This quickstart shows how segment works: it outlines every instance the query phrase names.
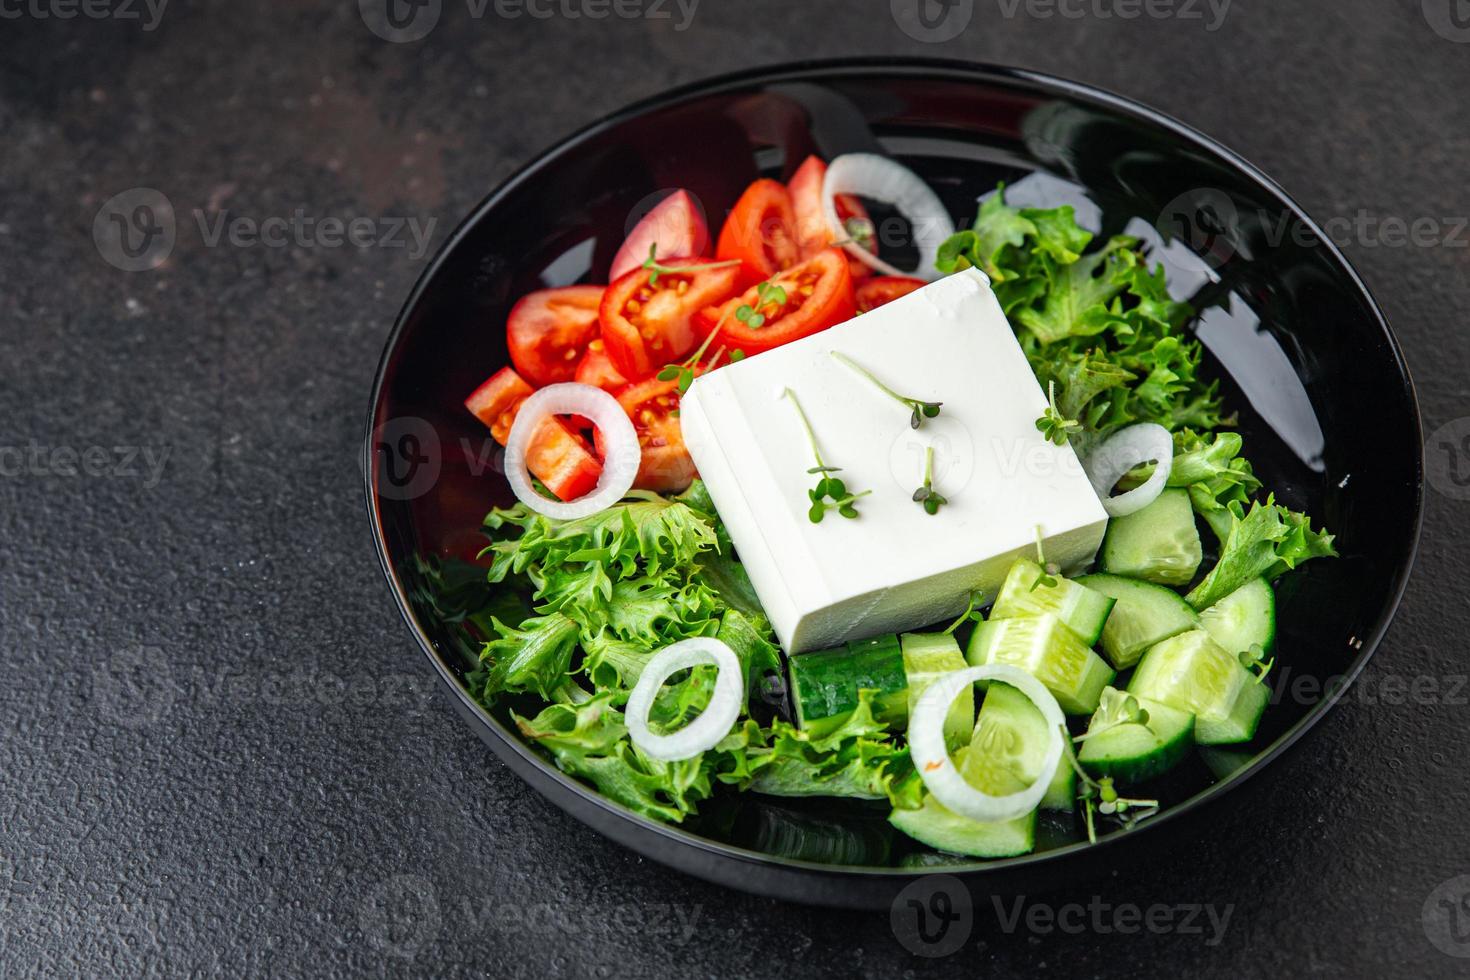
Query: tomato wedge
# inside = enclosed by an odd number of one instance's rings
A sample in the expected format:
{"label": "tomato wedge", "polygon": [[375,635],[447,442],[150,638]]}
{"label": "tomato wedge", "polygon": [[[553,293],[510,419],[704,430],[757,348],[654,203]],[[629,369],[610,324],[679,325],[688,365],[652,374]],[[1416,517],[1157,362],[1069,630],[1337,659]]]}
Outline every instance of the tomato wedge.
{"label": "tomato wedge", "polygon": [[776,273],[796,265],[801,260],[800,247],[796,235],[796,219],[791,197],[785,186],[775,180],[761,179],[750,185],[737,202],[720,233],[716,253],[719,259],[739,259],[742,263],[746,284],[763,281]]}
{"label": "tomato wedge", "polygon": [[[635,380],[647,377],[658,369],[690,352],[699,340],[692,322],[696,313],[709,305],[720,303],[735,293],[740,269],[732,266],[655,273],[640,267],[615,281],[604,294],[599,315],[606,352],[617,370],[627,379]],[[708,265],[710,260],[695,258],[660,259],[660,264],[671,269]]]}
{"label": "tomato wedge", "polygon": [[[614,395],[633,421],[642,452],[639,471],[633,484],[635,488],[661,492],[676,492],[687,488],[697,474],[696,468],[686,448],[679,419],[674,413],[679,407],[678,380],[663,381],[653,378],[626,386]],[[702,369],[696,369],[696,375],[702,373]]]}
{"label": "tomato wedge", "polygon": [[[762,302],[761,287],[757,286],[722,304],[702,311],[700,321],[702,329],[713,329],[717,323],[721,332],[715,344],[751,355],[772,349],[851,319],[857,314],[847,258],[838,248],[827,248],[808,261],[773,277],[765,284],[785,291],[784,303]],[[746,305],[766,319],[758,328],[736,318],[737,310]]]}
{"label": "tomato wedge", "polygon": [[927,285],[926,281],[912,277],[883,276],[870,279],[858,284],[856,290],[856,304],[858,312],[865,313],[882,306]]}
{"label": "tomato wedge", "polygon": [[597,387],[609,392],[614,392],[626,386],[630,382],[617,369],[608,355],[604,341],[599,338],[589,344],[587,352],[578,366],[575,376],[575,381]]}
{"label": "tomato wedge", "polygon": [[[822,189],[827,169],[826,162],[814,155],[808,157],[793,175],[787,186],[792,200],[801,257],[805,261],[832,244],[836,239],[826,219],[822,199]],[[839,220],[846,222],[853,218],[871,223],[870,216],[859,198],[848,194],[838,194],[834,202]],[[868,277],[872,270],[858,259],[849,256],[850,272],[855,280]],[[873,250],[870,243],[864,247]]]}
{"label": "tomato wedge", "polygon": [[702,209],[686,190],[680,189],[658,203],[636,224],[613,259],[609,276],[610,280],[615,280],[639,267],[649,257],[650,249],[655,249],[657,257],[703,255],[710,240],[708,228]]}
{"label": "tomato wedge", "polygon": [[[549,419],[537,429],[527,447],[526,460],[528,470],[559,498],[565,501],[576,499],[591,491],[601,476],[602,465],[587,442],[560,419]],[[491,430],[492,438],[505,446],[519,406],[534,392],[531,387],[512,367],[499,370],[466,399],[466,408]]]}
{"label": "tomato wedge", "polygon": [[521,299],[512,309],[508,318],[507,331],[510,356],[518,372],[536,387],[572,380],[578,364],[589,343],[598,336],[598,314],[605,287],[592,285],[579,285],[532,292]]}

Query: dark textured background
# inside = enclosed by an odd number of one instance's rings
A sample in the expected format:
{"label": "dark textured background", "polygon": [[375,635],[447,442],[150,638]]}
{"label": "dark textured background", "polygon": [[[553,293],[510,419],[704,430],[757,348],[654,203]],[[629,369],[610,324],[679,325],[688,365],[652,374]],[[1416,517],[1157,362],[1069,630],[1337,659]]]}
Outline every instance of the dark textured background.
{"label": "dark textured background", "polygon": [[[1060,976],[1453,975],[1467,968],[1443,930],[1470,886],[1467,777],[1465,662],[1468,503],[1431,488],[1424,548],[1404,606],[1360,689],[1291,754],[1193,823],[1196,839],[1129,874],[1030,902],[1233,903],[1223,941],[1199,935],[1005,932],[984,899],[967,949],[943,960],[914,959],[893,937],[886,917],[791,907],[706,885],[637,858],[562,815],[503,769],[451,710],[393,607],[371,551],[356,459],[372,372],[395,311],[425,261],[403,248],[208,247],[191,214],[432,217],[436,243],[497,182],[551,141],[627,102],[715,72],[810,56],[898,53],[974,58],[1048,70],[1134,96],[1202,128],[1271,172],[1316,217],[1434,218],[1447,234],[1468,214],[1470,45],[1449,19],[1450,0],[1236,1],[1217,31],[1198,20],[1004,15],[1001,0],[978,0],[969,30],[949,43],[920,43],[899,30],[886,1],[701,2],[687,31],[674,20],[469,19],[458,1],[426,41],[389,45],[366,30],[353,0],[172,3],[155,31],[121,19],[0,18],[0,447],[46,449],[25,462],[0,456],[0,974],[403,973],[511,976]],[[1392,246],[1358,234],[1345,247],[1393,319],[1418,382],[1428,432],[1470,413],[1464,311],[1470,298],[1470,233],[1438,247]],[[134,275],[106,264],[93,244],[93,217],[110,196],[141,185],[166,194],[180,215],[178,244],[164,268]],[[107,447],[106,474],[65,476],[49,450]],[[159,480],[120,471],[119,445],[169,453]],[[1384,678],[1434,678],[1439,696],[1395,698]]]}

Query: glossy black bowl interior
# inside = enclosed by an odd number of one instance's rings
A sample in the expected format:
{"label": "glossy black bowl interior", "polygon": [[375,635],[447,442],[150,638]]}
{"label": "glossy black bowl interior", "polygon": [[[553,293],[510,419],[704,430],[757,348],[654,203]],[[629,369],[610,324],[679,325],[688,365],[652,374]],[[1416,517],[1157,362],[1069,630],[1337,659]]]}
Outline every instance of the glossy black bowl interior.
{"label": "glossy black bowl interior", "polygon": [[1148,109],[1087,88],[1026,72],[949,63],[860,61],[772,69],[703,84],[628,110],[557,145],[496,191],[462,226],[418,283],[389,342],[374,395],[368,454],[369,505],[385,569],[407,619],[472,727],[519,774],[580,820],[659,861],[735,886],[798,900],[843,905],[882,905],[921,868],[945,861],[888,829],[882,808],[839,801],[781,801],[740,795],[680,829],[643,820],[564,776],[464,693],[460,679],[478,646],[461,617],[486,598],[482,573],[465,562],[482,542],[474,532],[488,507],[512,501],[485,430],[461,408],[466,393],[507,362],[503,325],[509,306],[529,289],[602,280],[631,219],[658,191],[683,186],[697,195],[716,226],[746,184],[759,175],[786,177],[805,156],[878,148],[903,159],[934,187],[962,227],[974,212],[976,197],[1006,180],[1013,202],[1076,205],[1083,223],[1107,234],[1126,232],[1148,239],[1175,287],[1203,311],[1197,328],[1266,486],[1337,533],[1342,560],[1314,562],[1288,577],[1281,588],[1276,699],[1253,743],[1204,753],[1154,788],[1167,810],[1135,830],[1086,846],[1072,821],[1047,821],[1035,855],[993,863],[953,858],[945,869],[993,890],[1029,890],[1111,864],[1134,842],[1157,837],[1245,774],[1258,770],[1324,713],[1370,655],[1397,604],[1416,546],[1420,506],[1420,424],[1406,368],[1380,312],[1344,258],[1274,184],[1223,148]]}

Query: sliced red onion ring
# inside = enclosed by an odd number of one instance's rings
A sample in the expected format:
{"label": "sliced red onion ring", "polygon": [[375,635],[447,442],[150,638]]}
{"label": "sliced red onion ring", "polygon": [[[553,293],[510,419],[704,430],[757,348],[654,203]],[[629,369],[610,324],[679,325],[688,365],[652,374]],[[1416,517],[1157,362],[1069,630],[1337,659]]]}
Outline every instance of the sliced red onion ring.
{"label": "sliced red onion ring", "polygon": [[[991,823],[1011,820],[1028,814],[1039,806],[1061,763],[1063,748],[1061,732],[1066,719],[1053,694],[1031,674],[1010,665],[991,665],[953,671],[932,682],[911,712],[907,735],[913,763],[930,794],[952,812],[976,821]],[[1049,729],[1045,761],[1035,781],[1025,790],[996,797],[978,790],[965,779],[949,755],[943,728],[952,702],[963,691],[980,680],[1003,682],[1019,690],[1038,707]]]}
{"label": "sliced red onion ring", "polygon": [[[1110,517],[1122,517],[1137,512],[1157,500],[1166,487],[1172,467],[1174,445],[1171,434],[1162,426],[1152,423],[1140,423],[1125,428],[1112,435],[1090,454],[1084,467],[1091,483]],[[1157,463],[1151,476],[1140,486],[1116,496],[1110,496],[1112,490],[1121,478],[1136,467],[1151,462]]]}
{"label": "sliced red onion ring", "polygon": [[833,234],[840,240],[851,237],[838,218],[835,201],[838,194],[853,194],[892,205],[910,221],[919,253],[919,265],[915,271],[902,271],[855,243],[844,246],[849,253],[876,270],[891,276],[918,277],[933,280],[942,276],[935,267],[938,250],[942,243],[954,233],[953,223],[942,202],[916,173],[891,159],[877,154],[855,153],[836,157],[828,167],[822,190],[822,201],[826,220]]}
{"label": "sliced red onion ring", "polygon": [[[604,510],[625,496],[637,475],[641,459],[641,450],[633,424],[622,407],[610,394],[592,385],[577,383],[561,383],[547,386],[535,392],[520,406],[508,437],[505,455],[507,479],[516,496],[532,510],[555,519],[572,520]],[[561,502],[544,497],[532,486],[525,457],[532,436],[544,420],[558,415],[578,415],[588,418],[600,432],[605,450],[602,473],[592,492],[573,501]]]}
{"label": "sliced red onion ring", "polygon": [[[631,740],[649,758],[669,762],[691,758],[714,746],[729,733],[739,716],[745,690],[739,658],[726,643],[711,637],[697,637],[676,642],[660,651],[645,665],[626,705],[625,718]],[[668,678],[677,671],[705,664],[713,664],[719,670],[711,700],[699,716],[678,730],[667,735],[657,735],[648,728],[648,715],[658,692]]]}

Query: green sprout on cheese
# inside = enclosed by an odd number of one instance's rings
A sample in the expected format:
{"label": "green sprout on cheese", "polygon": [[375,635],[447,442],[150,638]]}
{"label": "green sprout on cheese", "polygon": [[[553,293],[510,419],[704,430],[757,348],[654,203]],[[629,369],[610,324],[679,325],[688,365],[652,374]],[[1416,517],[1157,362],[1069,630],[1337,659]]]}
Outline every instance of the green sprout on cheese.
{"label": "green sprout on cheese", "polygon": [[918,429],[926,418],[931,420],[940,414],[942,402],[929,402],[902,395],[890,388],[869,371],[842,353],[833,351],[831,356],[868,380],[883,393],[909,409],[911,413],[910,424],[911,428]]}
{"label": "green sprout on cheese", "polygon": [[1036,420],[1035,425],[1047,440],[1061,447],[1068,443],[1070,430],[1082,428],[1078,420],[1068,418],[1059,410],[1056,400],[1056,382],[1051,380],[1048,384],[1048,406],[1041,417]]}
{"label": "green sprout on cheese", "polygon": [[933,466],[934,450],[932,446],[927,446],[925,452],[925,462],[922,486],[915,491],[912,498],[915,502],[920,503],[925,511],[931,516],[937,514],[941,506],[949,501],[933,487]]}
{"label": "green sprout on cheese", "polygon": [[816,465],[806,471],[819,477],[815,487],[807,492],[811,503],[807,516],[812,523],[820,523],[828,509],[835,508],[842,517],[852,519],[858,517],[856,502],[861,498],[868,495],[873,491],[864,491],[854,494],[849,491],[843,480],[832,475],[840,471],[839,467],[829,466],[821,456],[814,431],[793,390],[788,388],[782,393],[791,403],[804,430]]}

